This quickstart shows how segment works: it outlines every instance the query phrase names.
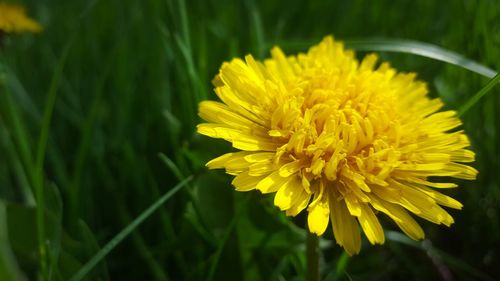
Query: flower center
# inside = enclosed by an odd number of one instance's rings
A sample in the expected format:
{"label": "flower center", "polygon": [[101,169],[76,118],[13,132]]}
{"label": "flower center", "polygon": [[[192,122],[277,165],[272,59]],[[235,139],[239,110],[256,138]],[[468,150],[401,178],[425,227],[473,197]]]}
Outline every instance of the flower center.
{"label": "flower center", "polygon": [[[399,142],[399,124],[395,121],[398,115],[395,101],[389,85],[385,83],[383,75],[371,75],[371,81],[363,80],[363,76],[340,80],[334,73],[325,73],[321,76],[316,73],[313,79],[306,76],[301,78],[289,88],[289,93],[278,105],[272,115],[270,135],[286,142],[277,152],[277,161],[284,159],[289,163],[284,168],[300,172],[308,181],[324,177],[330,181],[340,180],[365,181],[366,177],[378,177],[382,181],[389,173],[401,155],[396,149]],[[391,161],[393,165],[386,165]]]}

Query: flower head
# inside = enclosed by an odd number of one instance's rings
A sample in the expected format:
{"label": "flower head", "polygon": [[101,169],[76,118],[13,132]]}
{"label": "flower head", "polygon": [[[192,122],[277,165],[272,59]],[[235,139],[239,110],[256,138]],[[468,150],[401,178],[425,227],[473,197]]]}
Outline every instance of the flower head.
{"label": "flower head", "polygon": [[436,224],[452,225],[454,219],[440,206],[461,209],[463,204],[435,190],[457,187],[452,183],[434,182],[434,177],[452,177],[470,180],[475,179],[477,170],[462,163],[473,162],[475,154],[466,148],[471,144],[463,131],[455,129],[461,125],[455,111],[439,111],[444,103],[438,98],[432,99],[427,96],[428,90],[425,83],[417,80],[414,73],[399,73],[387,63],[377,64],[377,55],[369,54],[359,63],[353,51],[344,49],[343,44],[329,36],[305,53],[287,57],[278,46],[272,49],[270,59],[258,63],[251,55],[224,63],[214,81],[216,94],[222,102],[204,101],[199,104],[199,115],[208,123],[198,124],[198,132],[209,137],[224,139],[241,151],[225,154],[207,163],[208,168],[222,168],[235,177],[232,183],[238,191],[258,190],[264,193],[275,193],[274,204],[292,217],[307,209],[309,231],[322,235],[331,221],[336,242],[352,255],[360,251],[360,235],[358,223],[371,244],[384,243],[384,233],[376,214],[383,213],[391,219],[412,239],[422,239],[425,234],[410,212]]}
{"label": "flower head", "polygon": [[30,18],[26,16],[24,8],[21,6],[4,3],[0,3],[0,32],[10,33],[19,32],[40,32],[42,29],[39,23]]}

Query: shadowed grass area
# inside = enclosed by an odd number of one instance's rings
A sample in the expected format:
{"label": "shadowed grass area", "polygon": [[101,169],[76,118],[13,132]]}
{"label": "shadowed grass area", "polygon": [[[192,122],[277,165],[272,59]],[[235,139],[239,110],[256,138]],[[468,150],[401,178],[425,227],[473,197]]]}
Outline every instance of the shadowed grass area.
{"label": "shadowed grass area", "polygon": [[[25,0],[28,13],[45,27],[43,33],[6,36],[0,54],[0,280],[68,280],[84,268],[83,280],[264,280],[303,280],[306,271],[304,217],[288,218],[272,205],[272,198],[254,193],[234,193],[229,177],[220,172],[205,172],[206,161],[231,149],[228,145],[195,134],[198,101],[216,98],[210,83],[223,61],[250,53],[265,59],[272,45],[279,45],[288,53],[303,51],[329,33],[358,49],[358,57],[373,50],[401,71],[411,71],[427,82],[433,96],[441,96],[448,109],[459,110],[477,158],[474,165],[480,172],[478,181],[460,183],[460,188],[444,192],[464,203],[464,210],[451,212],[456,222],[451,228],[422,223],[428,240],[421,243],[404,240],[394,232],[389,232],[385,246],[370,246],[363,240],[363,249],[357,257],[347,257],[335,243],[330,230],[321,240],[320,273],[324,280],[492,280],[500,279],[500,220],[499,155],[500,108],[498,77],[491,79],[500,69],[500,12],[497,1],[317,1],[204,1],[200,0],[102,1]],[[194,179],[162,205],[154,205],[177,184],[192,175]],[[130,236],[121,236],[114,248],[104,246],[125,228]],[[152,206],[157,210],[141,217],[141,226],[134,219]],[[384,228],[397,230],[389,221],[383,221]],[[83,267],[91,259],[93,266]]]}

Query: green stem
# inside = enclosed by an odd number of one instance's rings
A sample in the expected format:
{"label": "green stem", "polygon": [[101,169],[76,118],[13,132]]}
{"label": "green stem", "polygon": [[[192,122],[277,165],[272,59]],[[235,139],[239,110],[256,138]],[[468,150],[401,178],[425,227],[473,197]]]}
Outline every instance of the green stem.
{"label": "green stem", "polygon": [[499,83],[500,83],[500,73],[497,73],[496,76],[491,79],[486,86],[485,86],[478,92],[467,101],[458,111],[458,116],[460,117],[461,116],[465,113],[474,105],[484,96],[495,86]]}
{"label": "green stem", "polygon": [[36,213],[37,233],[40,259],[39,264],[40,268],[39,273],[40,280],[44,280],[48,279],[48,272],[49,262],[47,252],[45,225],[45,195],[44,186],[45,182],[44,171],[44,164],[48,142],[51,122],[57,97],[58,89],[63,76],[64,68],[71,44],[72,38],[66,47],[65,47],[56,67],[53,74],[48,93],[38,141],[35,163],[34,178],[34,185],[36,200]]}
{"label": "green stem", "polygon": [[169,199],[177,192],[189,182],[193,179],[193,176],[189,176],[171,189],[156,201],[152,204],[137,217],[113,238],[102,248],[85,264],[79,270],[69,281],[79,281],[85,278],[86,275],[119,244],[127,237],[141,224],[148,218]]}
{"label": "green stem", "polygon": [[312,233],[308,231],[306,246],[307,262],[307,266],[306,281],[320,281],[319,266],[319,240],[317,235]]}

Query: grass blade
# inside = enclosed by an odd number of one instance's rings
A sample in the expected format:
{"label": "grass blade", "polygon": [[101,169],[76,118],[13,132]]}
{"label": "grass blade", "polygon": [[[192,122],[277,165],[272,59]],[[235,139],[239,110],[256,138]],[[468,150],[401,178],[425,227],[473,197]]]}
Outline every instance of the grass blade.
{"label": "grass blade", "polygon": [[35,200],[32,188],[33,178],[33,159],[30,144],[30,137],[27,131],[23,117],[13,99],[10,89],[0,79],[0,118],[2,118],[6,121],[5,128],[8,133],[9,137],[14,148],[12,152],[14,159],[18,158],[21,165],[13,164],[11,166],[18,170],[21,178],[25,179],[25,184],[21,185],[22,190],[26,203],[31,206],[35,206]]}
{"label": "grass blade", "polygon": [[458,116],[462,116],[464,114],[474,105],[484,96],[491,91],[492,88],[499,83],[500,83],[500,73],[490,80],[486,86],[485,86],[478,92],[473,96],[464,104],[461,107],[458,111]]}
{"label": "grass blade", "polygon": [[16,260],[15,254],[11,249],[8,234],[7,213],[7,209],[6,205],[4,201],[0,200],[0,276],[1,280],[26,281],[27,279],[22,272]]}
{"label": "grass blade", "polygon": [[215,253],[213,257],[213,260],[210,266],[208,277],[205,279],[208,281],[212,281],[214,277],[215,273],[220,261],[222,254],[227,243],[233,231],[234,230],[239,219],[243,214],[244,209],[245,209],[250,197],[246,197],[236,211],[230,223],[226,229],[221,240],[219,242]]}
{"label": "grass blade", "polygon": [[[88,226],[83,220],[79,220],[78,223],[80,238],[85,246],[85,254],[90,256],[97,252],[101,249],[99,245],[95,236]],[[97,267],[98,275],[102,281],[110,281],[109,273],[105,262],[103,261],[100,266]]]}
{"label": "grass blade", "polygon": [[181,0],[183,1],[179,1],[179,9],[178,11],[180,16],[181,26],[181,30],[182,36],[187,48],[190,52],[192,51],[191,42],[189,23],[185,0]]}
{"label": "grass blade", "polygon": [[43,169],[51,122],[58,91],[59,85],[62,79],[66,59],[68,55],[72,40],[69,43],[65,48],[57,64],[50,84],[41,127],[40,135],[37,146],[37,152],[35,161],[34,180],[33,188],[34,187],[37,204],[36,206],[37,214],[37,231],[39,247],[40,261],[40,273],[43,281],[47,278],[48,270],[47,247],[45,241],[45,220],[44,218],[45,210],[44,180]]}
{"label": "grass blade", "polygon": [[[196,225],[196,227],[200,232],[203,236],[206,241],[212,243],[215,239],[203,217],[202,212],[199,206],[198,202],[191,186],[188,184],[186,191],[189,198],[192,203],[193,208],[199,222],[199,225]],[[178,180],[181,180],[184,176],[178,166],[168,157],[164,153],[159,153],[158,155],[160,159],[172,172]]]}
{"label": "grass blade", "polygon": [[121,231],[112,239],[73,276],[69,281],[77,281],[81,280],[112,250],[120,243],[142,223],[169,199],[175,194],[183,187],[193,179],[193,176],[189,176],[171,189],[165,194],[144,211],[135,219]]}
{"label": "grass blade", "polygon": [[264,30],[261,17],[258,9],[254,0],[247,0],[245,3],[248,10],[249,10],[249,14],[251,27],[252,43],[254,43],[254,48],[257,52],[257,58],[263,58],[265,54],[265,39]]}
{"label": "grass blade", "polygon": [[[100,76],[96,83],[95,92],[89,111],[82,123],[80,142],[76,154],[70,187],[71,191],[69,195],[68,213],[67,217],[70,222],[75,223],[78,222],[78,217],[80,209],[80,202],[78,201],[80,194],[81,178],[88,155],[88,152],[91,146],[91,138],[93,135],[95,127],[95,123],[97,122],[99,109],[102,105],[102,97],[105,85],[110,73],[112,64],[111,61],[115,58],[116,48],[113,50],[113,54],[106,63],[102,63],[105,65],[103,73]],[[71,226],[71,228],[75,227],[73,223]]]}
{"label": "grass blade", "polygon": [[[476,73],[488,78],[493,78],[497,73],[496,71],[461,55],[432,44],[412,40],[402,39],[393,39],[375,38],[373,39],[364,39],[344,40],[346,46],[354,49],[358,51],[368,51],[391,52],[412,54],[455,65],[462,68]],[[290,42],[280,42],[278,45],[282,46],[287,49],[296,50],[303,50],[317,42],[313,41],[292,41]]]}
{"label": "grass blade", "polygon": [[471,266],[467,263],[458,258],[451,255],[432,246],[425,241],[419,242],[412,240],[406,236],[398,232],[392,231],[387,231],[386,236],[387,240],[407,245],[416,248],[420,249],[426,252],[429,256],[435,255],[439,257],[444,261],[450,266],[467,273],[474,277],[474,280],[494,281],[495,279],[487,274]]}
{"label": "grass blade", "polygon": [[362,51],[381,51],[403,53],[408,53],[444,62],[458,66],[486,77],[491,78],[495,76],[497,72],[463,56],[435,45],[411,40],[401,39],[366,39],[362,40],[350,40],[345,42],[347,46]]}
{"label": "grass blade", "polygon": [[345,273],[347,266],[351,258],[345,251],[343,251],[337,262],[335,269],[335,276],[339,279],[341,275]]}

